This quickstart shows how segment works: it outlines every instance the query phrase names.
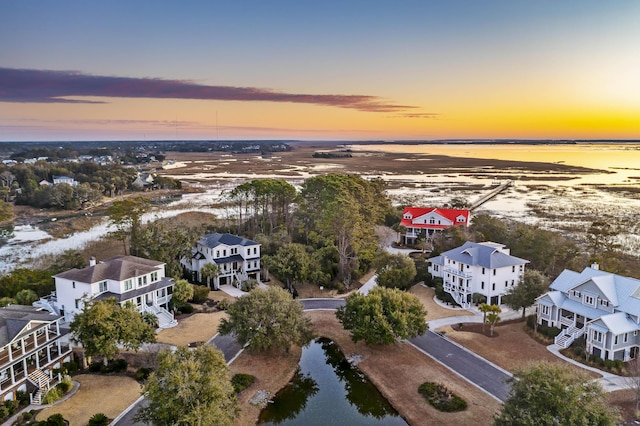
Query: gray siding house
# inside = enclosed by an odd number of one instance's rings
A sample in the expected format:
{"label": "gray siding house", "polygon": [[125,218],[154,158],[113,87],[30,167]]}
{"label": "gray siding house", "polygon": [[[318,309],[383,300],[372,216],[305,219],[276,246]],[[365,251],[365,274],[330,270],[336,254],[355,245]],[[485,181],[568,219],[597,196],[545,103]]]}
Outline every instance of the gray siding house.
{"label": "gray siding house", "polygon": [[569,270],[563,271],[550,286],[550,291],[538,298],[536,302],[537,310],[537,320],[539,324],[561,328],[561,332],[555,339],[555,343],[562,348],[567,348],[579,337],[585,336],[587,352],[603,359],[627,361],[636,357],[640,343],[638,332],[640,328],[640,280],[599,270],[599,265],[595,264],[579,273]]}

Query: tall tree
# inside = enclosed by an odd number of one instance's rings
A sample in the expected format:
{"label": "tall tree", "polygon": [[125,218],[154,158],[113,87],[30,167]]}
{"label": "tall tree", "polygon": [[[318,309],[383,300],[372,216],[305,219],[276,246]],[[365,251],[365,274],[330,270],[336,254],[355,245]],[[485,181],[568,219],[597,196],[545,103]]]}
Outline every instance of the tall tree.
{"label": "tall tree", "polygon": [[224,335],[233,334],[242,345],[247,345],[250,350],[258,351],[271,349],[288,350],[292,344],[304,345],[312,338],[311,324],[309,318],[305,316],[302,304],[298,301],[294,300],[289,292],[279,287],[270,287],[266,289],[256,288],[232,304],[227,310],[228,318],[223,318],[219,327],[219,332]]}
{"label": "tall tree", "polygon": [[626,388],[632,391],[634,399],[635,406],[634,413],[636,419],[640,413],[640,360],[636,354],[636,357],[632,359],[626,363],[626,367],[628,376],[625,377],[625,384]]}
{"label": "tall tree", "polygon": [[606,394],[599,384],[583,373],[559,364],[538,362],[525,369],[517,371],[510,381],[511,387],[510,396],[504,404],[501,411],[495,418],[495,426],[534,426],[558,425],[569,426],[600,425],[615,425],[618,417],[617,412],[609,407]]}
{"label": "tall tree", "polygon": [[377,284],[386,287],[403,289],[407,289],[412,285],[417,273],[414,261],[408,256],[404,254],[391,254],[386,256],[385,254],[382,266],[377,271]]}
{"label": "tall tree", "polygon": [[543,294],[548,288],[548,284],[546,279],[539,271],[531,270],[526,270],[520,283],[516,286],[508,289],[505,299],[505,303],[511,308],[515,310],[522,309],[522,318],[525,318],[527,308],[535,303],[536,298]]}
{"label": "tall tree", "polygon": [[116,228],[112,233],[115,237],[123,242],[124,248],[124,253],[127,254],[127,240],[129,240],[132,254],[137,254],[138,235],[141,229],[143,214],[150,210],[150,201],[143,197],[133,197],[122,200],[114,201],[112,205],[108,207],[105,213],[108,217],[111,225]]}
{"label": "tall tree", "polygon": [[99,301],[87,301],[80,313],[76,314],[70,326],[73,340],[82,345],[88,357],[103,357],[105,363],[116,356],[120,347],[137,351],[143,343],[150,343],[155,342],[155,331],[153,327],[143,321],[143,317],[130,302],[121,307],[113,297]]}
{"label": "tall tree", "polygon": [[149,423],[155,426],[173,425],[190,426],[231,425],[239,412],[239,408],[230,378],[228,368],[221,352],[210,346],[204,345],[191,350],[184,346],[178,347],[175,352],[167,350],[158,353],[158,366],[145,383],[142,392],[149,404],[139,409],[135,417],[136,421]]}
{"label": "tall tree", "polygon": [[486,314],[486,321],[490,326],[490,335],[493,336],[494,332],[494,328],[497,323],[501,320],[501,318],[498,314],[502,311],[501,310],[498,305],[491,305],[496,307],[497,308],[490,312]]}
{"label": "tall tree", "polygon": [[336,316],[346,330],[350,330],[353,342],[363,340],[368,344],[390,344],[395,342],[398,338],[405,339],[423,334],[427,328],[425,320],[426,312],[423,305],[416,296],[396,289],[376,287],[366,295],[359,293],[353,293],[346,300],[346,304],[336,310]]}
{"label": "tall tree", "polygon": [[288,290],[292,293],[294,282],[301,283],[306,280],[308,276],[311,259],[304,245],[296,243],[290,243],[280,247],[274,256],[266,256],[264,259],[265,266],[280,279],[286,282]]}

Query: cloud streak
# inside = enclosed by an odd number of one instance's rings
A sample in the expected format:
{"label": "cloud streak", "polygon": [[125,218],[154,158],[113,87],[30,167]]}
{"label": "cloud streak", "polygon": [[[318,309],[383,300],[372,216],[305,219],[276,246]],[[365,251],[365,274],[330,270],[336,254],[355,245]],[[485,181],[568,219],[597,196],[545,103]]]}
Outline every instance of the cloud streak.
{"label": "cloud streak", "polygon": [[366,95],[307,94],[289,93],[253,87],[215,86],[202,85],[191,81],[92,75],[78,72],[25,69],[0,68],[0,102],[65,103],[104,103],[100,101],[67,99],[71,97],[106,97],[129,98],[180,99],[278,102],[308,104],[352,109],[369,112],[392,112],[396,113],[417,108],[414,106],[394,104],[376,96]]}

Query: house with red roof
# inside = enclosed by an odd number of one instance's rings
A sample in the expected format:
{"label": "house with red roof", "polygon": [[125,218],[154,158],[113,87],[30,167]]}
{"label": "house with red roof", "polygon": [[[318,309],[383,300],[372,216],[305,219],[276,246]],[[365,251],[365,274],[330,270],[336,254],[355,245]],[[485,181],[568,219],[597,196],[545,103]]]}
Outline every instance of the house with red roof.
{"label": "house with red roof", "polygon": [[436,232],[455,226],[468,226],[470,217],[470,211],[466,209],[459,209],[412,207],[405,207],[400,225],[407,230],[402,236],[402,242],[405,244],[413,244],[420,237],[427,239],[432,239]]}

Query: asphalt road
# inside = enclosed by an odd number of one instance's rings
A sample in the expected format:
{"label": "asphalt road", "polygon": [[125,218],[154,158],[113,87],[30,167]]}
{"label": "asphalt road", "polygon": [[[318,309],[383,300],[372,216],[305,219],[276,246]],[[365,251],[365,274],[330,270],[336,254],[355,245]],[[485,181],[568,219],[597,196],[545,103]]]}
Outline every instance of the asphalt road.
{"label": "asphalt road", "polygon": [[345,299],[299,299],[302,303],[305,310],[336,310],[339,306],[343,306],[345,303]]}
{"label": "asphalt road", "polygon": [[449,340],[435,332],[429,330],[424,334],[408,341],[468,381],[479,387],[503,403],[508,398],[510,387],[507,381],[511,376],[484,359],[453,343]]}

